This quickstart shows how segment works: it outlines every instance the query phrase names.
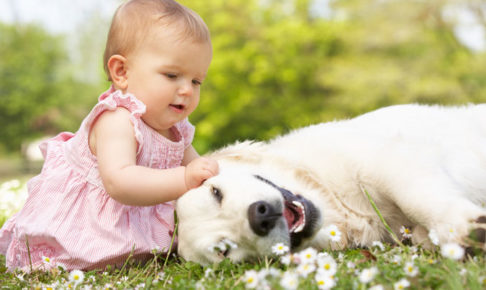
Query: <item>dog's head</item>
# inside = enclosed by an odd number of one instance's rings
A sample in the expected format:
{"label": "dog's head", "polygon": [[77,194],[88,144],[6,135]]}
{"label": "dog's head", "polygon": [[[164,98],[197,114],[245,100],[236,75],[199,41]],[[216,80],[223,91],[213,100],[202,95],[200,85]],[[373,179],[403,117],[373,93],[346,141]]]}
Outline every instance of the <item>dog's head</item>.
{"label": "dog's head", "polygon": [[298,248],[304,240],[313,236],[320,223],[320,214],[312,202],[281,187],[264,177],[242,170],[224,170],[218,175],[207,180],[199,187],[188,192],[177,201],[177,213],[179,222],[178,231],[178,252],[183,258],[203,264],[220,261],[226,257],[234,261],[239,261],[272,254],[272,246],[278,243],[282,243],[293,249]]}

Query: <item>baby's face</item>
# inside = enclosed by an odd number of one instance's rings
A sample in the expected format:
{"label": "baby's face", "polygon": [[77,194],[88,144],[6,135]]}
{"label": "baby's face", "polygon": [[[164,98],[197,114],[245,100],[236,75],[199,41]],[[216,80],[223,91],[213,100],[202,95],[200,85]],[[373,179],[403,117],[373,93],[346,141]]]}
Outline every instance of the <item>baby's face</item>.
{"label": "baby's face", "polygon": [[190,39],[183,39],[172,29],[161,27],[148,34],[144,42],[134,52],[127,56],[127,73],[128,83],[127,92],[132,93],[147,106],[146,112],[142,117],[145,123],[161,134],[167,136],[169,129],[176,123],[184,119],[194,111],[199,102],[201,84],[205,78],[212,56],[212,50],[210,44],[205,42],[196,42]]}

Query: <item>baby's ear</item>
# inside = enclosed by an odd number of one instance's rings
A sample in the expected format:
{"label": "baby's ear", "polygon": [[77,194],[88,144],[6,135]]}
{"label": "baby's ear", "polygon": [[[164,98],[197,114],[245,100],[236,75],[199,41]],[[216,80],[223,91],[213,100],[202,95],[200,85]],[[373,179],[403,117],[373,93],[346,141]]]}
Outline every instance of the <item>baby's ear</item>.
{"label": "baby's ear", "polygon": [[128,85],[127,70],[127,59],[120,55],[112,55],[108,61],[107,65],[111,79],[115,87],[116,88],[125,91]]}

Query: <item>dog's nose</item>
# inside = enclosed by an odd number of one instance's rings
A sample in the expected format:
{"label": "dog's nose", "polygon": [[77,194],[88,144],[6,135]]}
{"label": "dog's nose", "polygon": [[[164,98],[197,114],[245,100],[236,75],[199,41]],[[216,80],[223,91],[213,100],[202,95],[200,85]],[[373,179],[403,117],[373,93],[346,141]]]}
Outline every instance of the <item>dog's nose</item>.
{"label": "dog's nose", "polygon": [[253,203],[249,206],[248,213],[248,217],[250,225],[252,229],[256,234],[260,236],[264,236],[268,234],[275,226],[276,222],[282,215],[282,213],[278,213],[272,205],[267,202],[263,201],[258,201]]}

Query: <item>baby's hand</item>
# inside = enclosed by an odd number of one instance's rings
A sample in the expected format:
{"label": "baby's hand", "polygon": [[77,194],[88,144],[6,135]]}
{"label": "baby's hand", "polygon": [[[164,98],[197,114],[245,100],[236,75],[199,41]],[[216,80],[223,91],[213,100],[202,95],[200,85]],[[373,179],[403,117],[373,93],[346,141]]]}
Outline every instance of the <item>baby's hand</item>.
{"label": "baby's hand", "polygon": [[186,167],[185,172],[185,181],[187,189],[191,189],[197,187],[202,184],[202,182],[211,177],[218,174],[219,169],[218,164],[215,160],[207,158],[202,157],[198,157],[190,162]]}

